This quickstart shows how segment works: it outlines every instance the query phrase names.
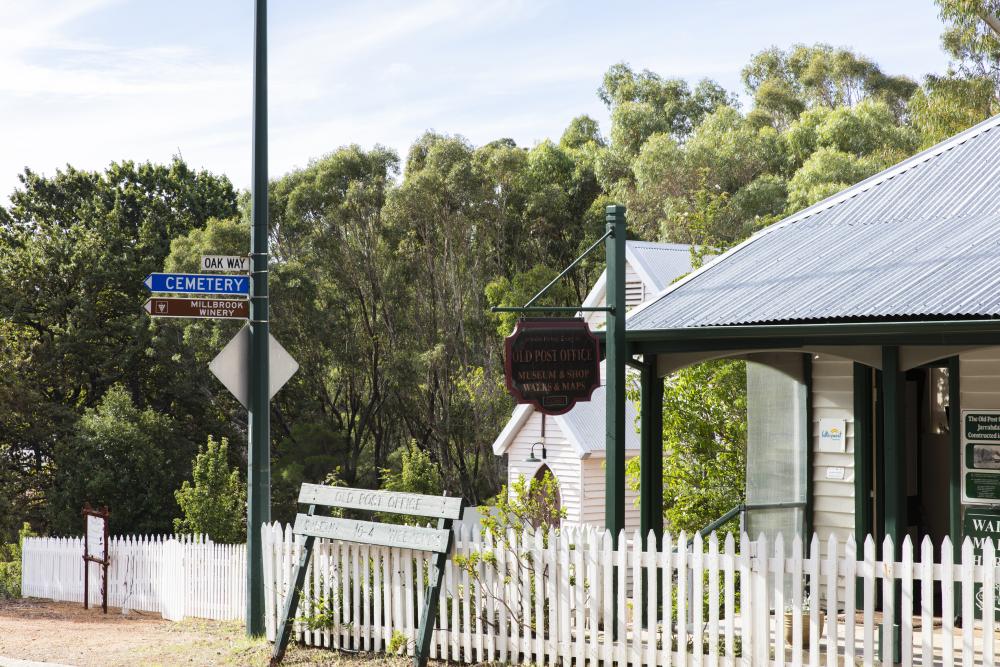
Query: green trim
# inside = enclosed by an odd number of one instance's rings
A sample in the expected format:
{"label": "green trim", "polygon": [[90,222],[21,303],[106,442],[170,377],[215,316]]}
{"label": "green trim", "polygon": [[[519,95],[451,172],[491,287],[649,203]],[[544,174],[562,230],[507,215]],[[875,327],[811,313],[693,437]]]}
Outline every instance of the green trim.
{"label": "green trim", "polygon": [[614,308],[608,307],[561,306],[531,306],[517,307],[495,306],[489,310],[493,313],[542,313],[546,312],[565,313],[588,312],[613,312]]}
{"label": "green trim", "polygon": [[[560,280],[579,264],[582,260],[599,246],[607,239],[613,235],[613,230],[609,227],[603,236],[596,241],[589,247],[569,265],[555,278],[525,304],[525,311],[529,308]],[[624,215],[624,209],[622,206],[622,212]]]}
{"label": "green trim", "polygon": [[626,326],[624,309],[625,301],[626,228],[625,207],[613,205],[606,208],[606,253],[607,257],[606,282],[606,302],[608,307],[616,309],[607,315],[606,342],[606,475],[605,521],[606,529],[611,531],[613,543],[617,548],[620,533],[625,527],[625,404],[626,400],[625,363],[628,356],[625,341]]}
{"label": "green trim", "polygon": [[1000,319],[953,320],[801,324],[714,326],[660,329],[633,329],[626,332],[629,342],[651,341],[718,340],[756,339],[798,337],[811,340],[818,336],[836,337],[845,336],[866,336],[933,335],[967,333],[1000,333]]}
{"label": "green trim", "polygon": [[[950,484],[949,532],[953,543],[954,556],[957,562],[961,554],[962,529],[961,518],[961,467],[962,445],[961,388],[960,356],[953,356],[948,359],[949,387],[949,428],[951,439],[952,456],[949,474]],[[954,617],[961,618],[961,583],[955,597]]]}
{"label": "green trim", "polygon": [[806,435],[805,451],[806,457],[806,501],[803,513],[803,525],[804,541],[807,553],[811,544],[814,527],[814,470],[813,433],[813,401],[812,354],[805,354],[802,359],[804,380],[802,387],[805,394],[805,427],[803,431]]}
{"label": "green trim", "polygon": [[903,418],[904,414],[905,380],[899,364],[899,347],[886,345],[883,349],[883,385],[884,439],[882,447],[884,461],[885,533],[891,537],[898,553],[907,526],[905,490],[905,434]]}
{"label": "green trim", "polygon": [[663,434],[662,421],[663,399],[663,380],[656,374],[656,358],[652,357],[643,367],[640,376],[640,401],[640,527],[641,536],[644,541],[650,530],[654,531],[658,545],[663,534]]}
{"label": "green trim", "polygon": [[866,536],[871,533],[872,505],[872,450],[873,432],[872,407],[873,403],[872,386],[872,371],[870,366],[854,362],[853,371],[854,453],[855,535],[858,560],[863,560],[863,547]]}

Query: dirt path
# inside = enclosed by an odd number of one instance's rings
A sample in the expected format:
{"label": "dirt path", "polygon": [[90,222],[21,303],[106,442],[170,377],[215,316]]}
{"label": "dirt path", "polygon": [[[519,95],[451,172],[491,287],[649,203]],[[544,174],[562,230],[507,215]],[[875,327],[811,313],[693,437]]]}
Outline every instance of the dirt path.
{"label": "dirt path", "polygon": [[[242,624],[195,620],[174,623],[162,620],[158,614],[132,612],[128,617],[123,617],[118,609],[110,609],[106,616],[98,609],[84,610],[80,604],[30,600],[0,601],[0,657],[31,661],[41,661],[77,667],[121,667],[191,665],[199,667],[230,666],[262,666],[267,664],[271,647],[266,641],[246,639]],[[290,647],[284,665],[377,665],[399,667],[410,664],[404,659],[364,658],[333,652]]]}

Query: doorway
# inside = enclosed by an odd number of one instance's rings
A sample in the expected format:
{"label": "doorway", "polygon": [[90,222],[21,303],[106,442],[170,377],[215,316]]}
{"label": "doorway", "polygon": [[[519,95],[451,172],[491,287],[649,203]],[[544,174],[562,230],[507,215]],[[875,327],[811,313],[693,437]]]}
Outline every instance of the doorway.
{"label": "doorway", "polygon": [[[944,537],[950,535],[952,502],[951,474],[956,444],[950,431],[951,387],[948,360],[943,360],[905,371],[903,405],[903,486],[905,498],[905,533],[912,541],[915,554],[919,554],[921,541],[927,536],[931,539],[937,553]],[[860,450],[856,455],[857,492],[862,494],[856,506],[860,513],[857,517],[860,539],[869,532],[880,546],[884,538],[885,500],[883,493],[886,463],[884,456],[884,423],[882,411],[882,372],[868,367],[856,367],[855,390],[856,429],[860,429],[855,441]],[[934,614],[941,614],[939,589],[935,588]],[[919,591],[914,591],[914,604],[919,608]]]}

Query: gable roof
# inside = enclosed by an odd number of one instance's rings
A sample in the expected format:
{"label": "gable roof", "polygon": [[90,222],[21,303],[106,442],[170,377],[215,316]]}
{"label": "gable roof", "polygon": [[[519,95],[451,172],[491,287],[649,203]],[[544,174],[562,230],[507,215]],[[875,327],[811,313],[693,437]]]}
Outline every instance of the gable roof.
{"label": "gable roof", "polygon": [[[606,388],[603,384],[593,391],[590,401],[577,403],[569,412],[551,417],[581,458],[594,453],[604,454],[605,447]],[[493,444],[493,452],[497,455],[503,455],[513,443],[516,436],[535,410],[531,404],[518,404],[515,409],[512,416]],[[635,426],[639,415],[635,403],[631,401],[626,401],[625,412],[626,421],[625,446],[626,451],[638,451],[640,447],[640,439]],[[602,361],[602,382],[604,366]]]}
{"label": "gable roof", "polygon": [[629,330],[653,330],[695,327],[802,322],[1000,317],[1000,119],[998,115],[765,229],[634,309],[628,319]]}
{"label": "gable roof", "polygon": [[[626,261],[652,292],[658,292],[664,289],[679,277],[691,272],[691,246],[686,244],[656,243],[629,239],[626,243]],[[605,269],[600,275],[581,305],[585,307],[599,306],[606,303],[606,289],[607,273]]]}

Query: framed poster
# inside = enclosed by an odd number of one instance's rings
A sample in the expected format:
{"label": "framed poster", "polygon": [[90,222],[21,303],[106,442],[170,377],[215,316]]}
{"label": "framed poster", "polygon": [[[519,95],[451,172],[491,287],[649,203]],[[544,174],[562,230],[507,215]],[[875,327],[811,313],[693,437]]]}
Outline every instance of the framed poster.
{"label": "framed poster", "polygon": [[962,503],[970,505],[1000,505],[1000,410],[962,410]]}

